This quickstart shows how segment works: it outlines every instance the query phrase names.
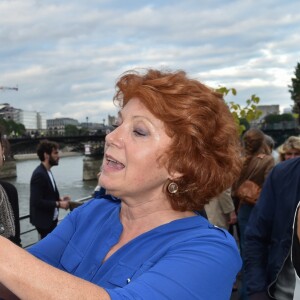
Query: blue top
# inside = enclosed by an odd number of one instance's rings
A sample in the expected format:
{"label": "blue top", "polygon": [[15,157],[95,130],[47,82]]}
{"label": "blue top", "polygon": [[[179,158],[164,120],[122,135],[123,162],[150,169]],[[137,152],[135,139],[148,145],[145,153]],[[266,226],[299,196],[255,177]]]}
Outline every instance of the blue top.
{"label": "blue top", "polygon": [[212,225],[204,217],[196,216],[176,220],[153,229],[133,239],[108,258],[104,263],[102,262],[111,247],[118,242],[122,229],[119,217],[120,202],[106,195],[104,198],[92,200],[72,211],[51,234],[29,249],[32,254],[44,261],[60,269],[94,283],[106,289],[112,299],[186,299],[204,299],[229,300],[235,277],[241,266],[241,261],[235,240],[229,233]]}

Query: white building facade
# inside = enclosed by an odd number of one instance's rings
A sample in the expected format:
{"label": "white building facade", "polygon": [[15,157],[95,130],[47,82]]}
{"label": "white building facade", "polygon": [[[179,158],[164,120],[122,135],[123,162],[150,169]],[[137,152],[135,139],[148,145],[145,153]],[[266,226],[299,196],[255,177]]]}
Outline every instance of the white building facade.
{"label": "white building facade", "polygon": [[14,113],[14,120],[16,123],[20,123],[24,125],[25,127],[27,132],[39,130],[38,131],[46,130],[46,122],[44,113],[41,113],[33,111],[25,111],[20,109],[16,109]]}

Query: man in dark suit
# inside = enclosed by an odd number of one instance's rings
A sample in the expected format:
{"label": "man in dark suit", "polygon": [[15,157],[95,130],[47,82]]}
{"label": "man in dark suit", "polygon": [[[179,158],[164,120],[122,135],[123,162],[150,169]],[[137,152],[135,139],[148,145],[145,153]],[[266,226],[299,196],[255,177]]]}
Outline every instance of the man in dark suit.
{"label": "man in dark suit", "polygon": [[59,147],[57,143],[46,140],[40,142],[37,148],[37,154],[42,163],[33,172],[30,183],[30,221],[36,228],[42,239],[48,234],[57,226],[59,209],[60,208],[69,209],[70,196],[60,197],[53,175],[50,169],[59,163]]}

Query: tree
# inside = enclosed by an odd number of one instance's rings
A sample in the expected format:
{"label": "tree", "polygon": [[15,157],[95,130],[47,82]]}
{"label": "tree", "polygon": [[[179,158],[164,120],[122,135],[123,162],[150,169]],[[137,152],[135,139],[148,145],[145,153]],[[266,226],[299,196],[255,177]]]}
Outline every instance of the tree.
{"label": "tree", "polygon": [[250,124],[247,119],[243,118],[240,118],[239,121],[240,121],[240,125],[245,126],[241,128],[244,128],[244,131],[248,131],[246,130],[250,129]]}
{"label": "tree", "polygon": [[65,126],[65,135],[68,136],[74,136],[79,135],[80,130],[77,127],[77,126],[70,124],[66,125]]}
{"label": "tree", "polygon": [[7,135],[10,136],[14,135],[15,136],[21,136],[25,134],[26,130],[25,126],[23,124],[14,122],[13,120],[6,120],[2,118],[0,118],[0,125],[1,131],[2,133]]}
{"label": "tree", "polygon": [[297,63],[297,65],[295,68],[295,73],[294,71],[295,78],[291,78],[292,84],[292,85],[287,86],[289,87],[289,91],[291,94],[291,99],[294,101],[293,112],[298,113],[299,116],[298,119],[300,125],[300,63]]}
{"label": "tree", "polygon": [[[249,123],[254,120],[258,119],[262,112],[257,109],[257,105],[260,101],[260,98],[253,94],[250,98],[246,100],[246,104],[243,108],[240,104],[238,104],[232,101],[227,103],[228,106],[232,114],[237,125],[239,130],[239,134],[242,134],[245,130],[249,128]],[[237,92],[233,87],[229,89],[225,87],[221,87],[215,90],[218,91],[216,92],[222,93],[224,97],[230,93],[231,91],[232,95],[236,96]]]}
{"label": "tree", "polygon": [[284,114],[270,114],[266,116],[265,117],[264,119],[266,124],[271,124],[278,123],[282,122],[287,121],[287,122],[294,121],[294,118],[292,114],[288,114],[286,113]]}

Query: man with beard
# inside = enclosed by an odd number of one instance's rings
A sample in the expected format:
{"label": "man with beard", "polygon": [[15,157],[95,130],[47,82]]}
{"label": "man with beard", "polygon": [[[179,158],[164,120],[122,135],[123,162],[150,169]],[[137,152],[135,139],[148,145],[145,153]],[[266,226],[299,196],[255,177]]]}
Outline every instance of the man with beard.
{"label": "man with beard", "polygon": [[58,165],[59,161],[59,146],[57,143],[46,140],[42,140],[37,147],[37,154],[41,162],[41,163],[33,172],[30,183],[30,222],[36,227],[41,239],[51,232],[57,225],[58,221],[59,208],[69,209],[70,196],[60,197],[53,175],[50,169],[54,166]]}

